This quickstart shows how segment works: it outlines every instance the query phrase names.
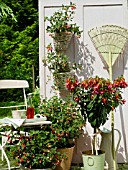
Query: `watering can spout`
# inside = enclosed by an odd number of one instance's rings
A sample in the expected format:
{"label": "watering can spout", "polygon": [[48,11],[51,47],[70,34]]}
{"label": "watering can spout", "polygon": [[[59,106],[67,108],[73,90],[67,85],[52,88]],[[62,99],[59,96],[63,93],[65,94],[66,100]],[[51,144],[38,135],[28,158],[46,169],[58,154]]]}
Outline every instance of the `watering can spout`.
{"label": "watering can spout", "polygon": [[111,130],[110,130],[106,128],[101,126],[99,129],[102,133],[111,133]]}

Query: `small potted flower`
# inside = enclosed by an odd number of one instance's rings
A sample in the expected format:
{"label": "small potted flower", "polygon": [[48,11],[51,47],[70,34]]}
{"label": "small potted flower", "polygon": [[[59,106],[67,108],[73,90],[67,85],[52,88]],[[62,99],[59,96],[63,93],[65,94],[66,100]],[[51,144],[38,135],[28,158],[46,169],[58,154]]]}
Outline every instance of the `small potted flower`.
{"label": "small potted flower", "polygon": [[[78,103],[81,110],[81,114],[83,115],[85,121],[88,121],[94,129],[94,141],[92,151],[89,152],[90,155],[94,154],[99,156],[98,154],[103,152],[96,150],[95,145],[97,131],[102,124],[103,126],[108,119],[108,117],[110,112],[113,111],[121,104],[121,105],[125,103],[125,101],[122,97],[121,92],[122,89],[127,87],[128,85],[123,77],[124,76],[119,77],[112,82],[108,79],[101,78],[97,76],[93,78],[89,78],[83,81],[79,82],[77,80],[67,79],[66,84],[67,89],[73,94],[73,96],[74,100]],[[104,155],[102,153],[102,166],[98,166],[98,170],[102,170],[104,166],[104,158],[103,160]],[[84,157],[87,155],[88,151],[83,153]],[[87,156],[84,162],[87,162]],[[94,164],[93,163],[94,169],[96,168]],[[86,165],[88,166],[84,168],[86,168],[90,165]]]}
{"label": "small potted flower", "polygon": [[[44,99],[41,105],[40,106],[40,113],[44,116],[46,116],[48,120],[52,121],[52,123],[51,130],[55,140],[57,148],[59,149],[58,151],[62,153],[62,151],[65,153],[67,153],[67,157],[68,161],[66,159],[62,160],[62,161],[59,167],[56,168],[64,170],[62,166],[63,162],[65,165],[67,168],[65,169],[70,169],[72,157],[74,146],[75,139],[78,138],[81,133],[81,130],[84,124],[83,118],[77,106],[77,105],[78,104],[70,99],[61,100],[63,99],[56,97],[58,96],[54,96],[49,99]],[[69,153],[70,151],[72,153],[70,154]],[[68,166],[67,163],[67,162],[68,162]]]}
{"label": "small potted flower", "polygon": [[77,35],[77,37],[80,37],[82,32],[79,28],[76,23],[73,23],[74,14],[75,14],[76,5],[74,3],[70,2],[70,5],[66,6],[65,7],[62,3],[62,8],[59,10],[54,12],[52,16],[48,17],[45,17],[45,21],[47,21],[51,24],[47,26],[46,30],[51,36],[54,40],[55,49],[56,51],[65,50],[67,47],[70,41],[73,34]]}

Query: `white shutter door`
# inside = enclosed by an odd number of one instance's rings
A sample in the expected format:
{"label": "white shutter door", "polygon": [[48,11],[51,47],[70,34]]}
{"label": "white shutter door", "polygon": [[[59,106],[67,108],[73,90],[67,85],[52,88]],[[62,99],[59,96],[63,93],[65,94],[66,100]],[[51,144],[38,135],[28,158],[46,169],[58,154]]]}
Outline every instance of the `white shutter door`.
{"label": "white shutter door", "polygon": [[[76,61],[83,65],[83,69],[81,72],[77,72],[79,79],[84,79],[89,76],[93,76],[97,75],[102,76],[109,79],[109,74],[107,70],[102,62],[100,57],[94,47],[89,36],[88,35],[88,31],[93,28],[108,24],[109,25],[116,25],[121,26],[127,28],[128,21],[127,2],[126,0],[98,0],[100,1],[94,0],[74,0],[73,2],[77,4],[77,9],[75,15],[75,22],[82,28],[83,32],[81,39],[72,42],[71,46],[67,53],[75,58]],[[46,32],[47,23],[44,23],[44,16],[50,16],[54,11],[59,9],[62,4],[68,5],[71,1],[55,0],[57,1],[49,0],[39,0],[39,8],[40,40],[40,83],[41,95],[45,97],[49,97],[55,94],[51,90],[51,86],[53,83],[52,76],[47,67],[44,66],[42,62],[43,57],[46,55],[46,46],[52,41]],[[127,136],[128,126],[127,122],[128,118],[128,89],[126,89],[124,94],[123,94],[127,102],[125,106],[118,108],[115,114],[115,128],[119,129],[122,133],[122,137],[120,145],[117,156],[119,162],[123,162],[128,161],[127,154],[128,156],[127,150],[128,134]],[[128,79],[128,72],[127,67],[128,69],[127,52],[122,59],[122,56],[117,60],[113,67],[113,76],[114,78],[123,73],[127,81]],[[77,154],[79,155],[82,149],[79,145],[77,148]],[[77,157],[76,162],[77,160],[79,164],[81,160],[82,162],[82,158]],[[106,127],[110,127],[110,122],[106,122]],[[86,142],[86,148],[91,146]],[[87,128],[90,134],[91,129]],[[116,141],[118,138],[116,134]],[[48,81],[49,77],[51,79]],[[82,145],[84,149],[84,145],[80,144]]]}

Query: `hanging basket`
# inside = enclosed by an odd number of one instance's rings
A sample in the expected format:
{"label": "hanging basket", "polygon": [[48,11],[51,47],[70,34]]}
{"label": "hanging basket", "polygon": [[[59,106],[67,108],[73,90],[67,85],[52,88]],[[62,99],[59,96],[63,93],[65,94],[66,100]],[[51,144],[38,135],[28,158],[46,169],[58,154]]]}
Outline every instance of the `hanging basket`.
{"label": "hanging basket", "polygon": [[62,90],[67,90],[66,87],[66,80],[70,77],[74,77],[75,76],[75,72],[71,71],[69,72],[64,72],[58,73],[55,75],[54,76],[54,83],[57,88],[57,89]]}
{"label": "hanging basket", "polygon": [[73,34],[69,32],[64,32],[60,33],[56,33],[52,36],[53,38],[54,47],[57,52],[61,52],[66,51],[68,47],[71,40]]}

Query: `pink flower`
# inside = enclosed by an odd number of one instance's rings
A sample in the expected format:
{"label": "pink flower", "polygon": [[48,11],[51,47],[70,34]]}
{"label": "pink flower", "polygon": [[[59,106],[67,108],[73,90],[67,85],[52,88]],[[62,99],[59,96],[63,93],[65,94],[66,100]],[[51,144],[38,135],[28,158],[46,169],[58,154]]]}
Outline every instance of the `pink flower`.
{"label": "pink flower", "polygon": [[81,98],[78,97],[74,98],[74,100],[78,102],[80,99]]}
{"label": "pink flower", "polygon": [[105,90],[103,90],[99,92],[101,93],[99,94],[104,94],[105,92]]}
{"label": "pink flower", "polygon": [[48,45],[47,48],[48,51],[52,51],[53,49],[54,48],[50,45]]}
{"label": "pink flower", "polygon": [[71,26],[67,24],[65,27],[67,28],[67,29],[71,27]]}

